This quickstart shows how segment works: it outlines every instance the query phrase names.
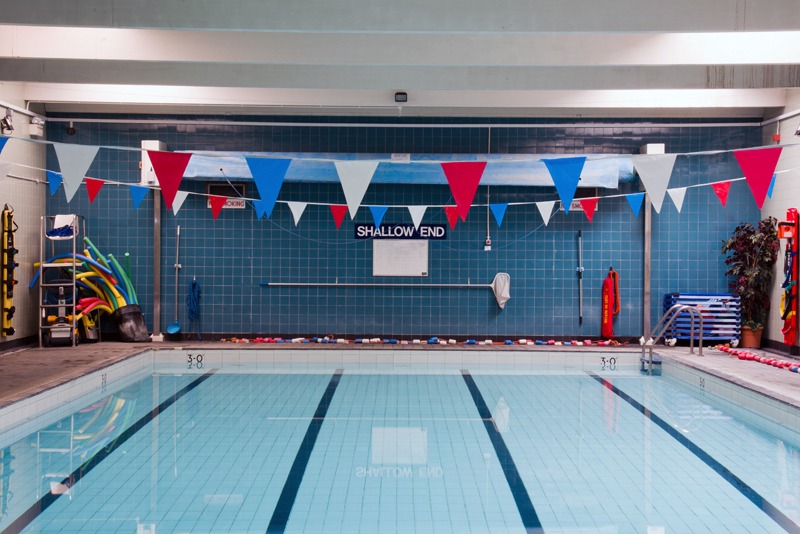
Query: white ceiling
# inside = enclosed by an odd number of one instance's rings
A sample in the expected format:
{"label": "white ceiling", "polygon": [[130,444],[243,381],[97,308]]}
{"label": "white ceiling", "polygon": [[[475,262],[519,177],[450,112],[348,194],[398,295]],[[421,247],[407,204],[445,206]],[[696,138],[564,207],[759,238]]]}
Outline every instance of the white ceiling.
{"label": "white ceiling", "polygon": [[[373,0],[213,1],[31,0],[24,2],[0,1],[0,82],[22,82],[24,98],[46,112],[115,112],[234,114],[291,114],[567,117],[635,116],[764,117],[785,106],[785,88],[800,87],[800,7],[797,0],[608,0],[599,3],[582,0],[512,0],[489,2],[478,0]],[[399,106],[393,100],[395,91],[408,92],[408,102]]]}

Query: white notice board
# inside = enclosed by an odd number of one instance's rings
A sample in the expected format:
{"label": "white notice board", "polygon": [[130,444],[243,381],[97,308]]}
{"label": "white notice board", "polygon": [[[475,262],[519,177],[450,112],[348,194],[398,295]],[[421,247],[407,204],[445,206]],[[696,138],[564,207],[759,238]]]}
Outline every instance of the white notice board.
{"label": "white notice board", "polygon": [[373,276],[428,276],[428,241],[423,239],[417,240],[374,239],[373,244]]}

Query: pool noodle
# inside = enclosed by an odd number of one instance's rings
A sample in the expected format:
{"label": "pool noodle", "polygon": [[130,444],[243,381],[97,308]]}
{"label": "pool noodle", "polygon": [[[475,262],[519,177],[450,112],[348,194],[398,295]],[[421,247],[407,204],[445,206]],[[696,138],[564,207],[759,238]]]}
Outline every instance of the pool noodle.
{"label": "pool noodle", "polygon": [[[75,258],[87,262],[91,265],[112,277],[113,273],[107,268],[101,265],[90,258],[76,253]],[[54,263],[61,262],[58,260],[69,259],[71,264],[72,254],[65,253],[56,255],[48,259],[45,263]],[[37,283],[41,273],[41,265],[35,262],[34,267],[39,266],[28,287],[32,289]]]}
{"label": "pool noodle", "polygon": [[104,265],[108,268],[109,267],[107,259],[101,254],[97,248],[91,241],[88,237],[84,237],[83,240],[92,251],[97,257],[99,262]]}
{"label": "pool noodle", "polygon": [[129,299],[128,302],[130,304],[138,304],[138,299],[132,284],[129,277],[126,273],[122,268],[122,267],[113,255],[109,253],[108,257],[112,263],[112,264],[119,272],[119,274],[126,288]]}
{"label": "pool noodle", "polygon": [[[98,297],[103,296],[105,301],[116,309],[116,305],[117,300],[115,295],[111,291],[107,291],[108,284],[106,280],[98,275],[95,271],[88,271],[90,272],[80,273],[75,277],[88,285],[97,293]],[[96,279],[101,283],[98,287],[88,280],[88,278]]]}

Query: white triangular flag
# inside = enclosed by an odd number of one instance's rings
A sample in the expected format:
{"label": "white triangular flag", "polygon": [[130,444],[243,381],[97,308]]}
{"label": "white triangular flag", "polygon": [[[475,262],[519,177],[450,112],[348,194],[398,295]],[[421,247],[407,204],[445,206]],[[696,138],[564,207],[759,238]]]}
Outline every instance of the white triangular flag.
{"label": "white triangular flag", "polygon": [[347,203],[351,219],[354,219],[356,214],[378,165],[379,161],[335,161],[334,163],[338,174]]}
{"label": "white triangular flag", "polygon": [[681,188],[677,188],[669,189],[668,192],[676,208],[679,213],[681,212],[682,206],[687,188],[682,186]]}
{"label": "white triangular flag", "polygon": [[303,202],[287,202],[288,205],[292,213],[296,227],[298,225],[299,221],[302,216],[305,209],[306,209],[307,203]]}
{"label": "white triangular flag", "polygon": [[188,196],[188,192],[178,190],[175,195],[172,205],[172,210],[174,215],[177,215],[182,206],[182,205]]}
{"label": "white triangular flag", "polygon": [[83,180],[99,149],[99,146],[67,144],[59,143],[53,143],[54,148],[59,162],[67,202],[70,202]]}
{"label": "white triangular flag", "polygon": [[427,206],[408,206],[408,210],[411,216],[414,227],[418,230],[423,218],[427,208]]}
{"label": "white triangular flag", "polygon": [[556,201],[545,201],[543,202],[537,202],[536,204],[539,211],[543,219],[545,226],[547,226],[549,222]]}
{"label": "white triangular flag", "polygon": [[633,157],[633,164],[650,198],[653,207],[658,214],[660,211],[677,155],[678,154],[661,154],[659,155],[641,155]]}

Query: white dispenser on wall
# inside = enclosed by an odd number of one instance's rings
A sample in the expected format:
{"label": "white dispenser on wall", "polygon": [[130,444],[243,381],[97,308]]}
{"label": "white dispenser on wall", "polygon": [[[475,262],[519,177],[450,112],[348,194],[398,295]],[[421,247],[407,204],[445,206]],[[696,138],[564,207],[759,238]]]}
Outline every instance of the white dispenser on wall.
{"label": "white dispenser on wall", "polygon": [[147,152],[149,150],[162,151],[166,151],[166,145],[164,142],[153,140],[141,140],[142,156],[140,170],[141,172],[140,185],[147,186],[157,185],[157,179]]}

